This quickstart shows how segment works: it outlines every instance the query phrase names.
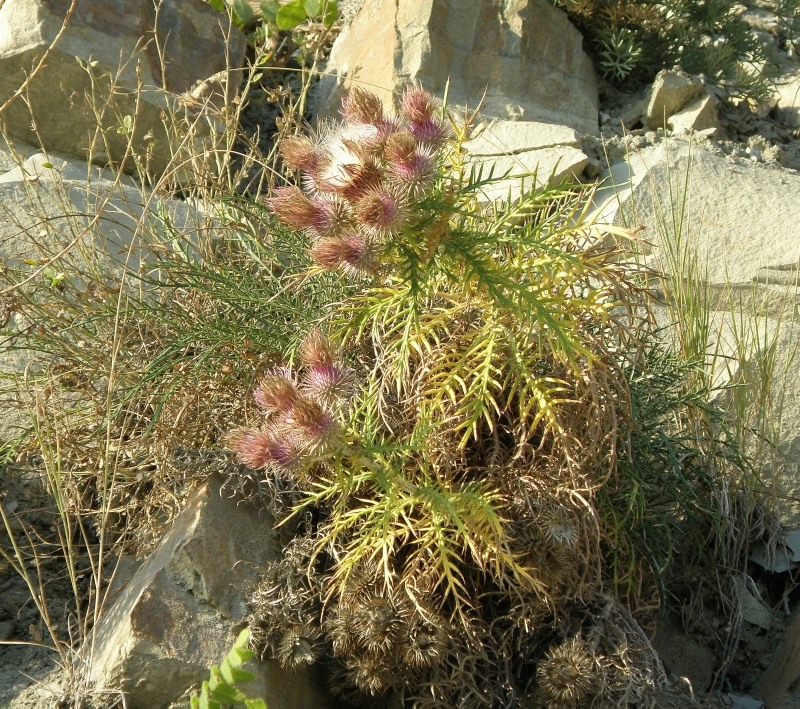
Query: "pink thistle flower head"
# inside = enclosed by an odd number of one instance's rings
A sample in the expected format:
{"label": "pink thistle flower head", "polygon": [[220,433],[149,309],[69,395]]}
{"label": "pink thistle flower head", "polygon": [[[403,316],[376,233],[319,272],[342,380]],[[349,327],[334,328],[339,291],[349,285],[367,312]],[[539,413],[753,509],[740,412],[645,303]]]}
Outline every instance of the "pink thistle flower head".
{"label": "pink thistle flower head", "polygon": [[431,118],[427,120],[419,122],[412,122],[409,127],[409,131],[414,138],[421,143],[430,145],[437,148],[441,146],[446,140],[448,136],[448,130],[437,118]]}
{"label": "pink thistle flower head", "polygon": [[300,358],[302,363],[308,367],[313,367],[332,364],[335,360],[335,353],[333,345],[330,341],[318,328],[314,328],[306,335],[301,344],[300,349]]}
{"label": "pink thistle flower head", "polygon": [[395,184],[409,193],[416,194],[429,185],[434,179],[434,161],[433,156],[429,150],[417,149],[414,154],[409,160],[393,162],[390,166],[390,177]]}
{"label": "pink thistle flower head", "polygon": [[356,165],[346,168],[347,178],[338,190],[343,197],[352,203],[357,202],[360,197],[366,193],[380,186],[383,179],[383,174],[379,166],[374,161],[369,161],[361,165]]}
{"label": "pink thistle flower head", "polygon": [[394,191],[384,187],[378,187],[370,190],[363,195],[355,205],[354,214],[357,221],[363,225],[381,232],[392,232],[397,230],[403,223],[407,215],[406,207],[403,200]]}
{"label": "pink thistle flower head", "polygon": [[280,153],[286,163],[290,165],[293,169],[308,171],[315,169],[319,160],[318,150],[309,138],[305,136],[298,135],[296,136],[290,136],[282,140],[280,146]]}
{"label": "pink thistle flower head", "polygon": [[335,404],[338,400],[347,398],[352,393],[353,381],[351,372],[341,364],[336,361],[329,364],[322,364],[310,367],[303,377],[303,391],[310,397],[326,404]]}
{"label": "pink thistle flower head", "polygon": [[411,161],[416,153],[418,146],[417,142],[411,134],[405,131],[400,131],[389,136],[386,141],[385,150],[385,158],[391,163],[402,163]]}
{"label": "pink thistle flower head", "polygon": [[438,107],[438,101],[429,93],[419,86],[409,85],[404,91],[401,100],[401,111],[404,117],[413,123],[420,123],[429,120]]}
{"label": "pink thistle flower head", "polygon": [[354,177],[363,174],[365,169],[375,171],[374,157],[380,153],[385,128],[385,121],[381,121],[382,129],[372,125],[352,124],[339,125],[330,123],[324,124],[318,134],[320,159],[313,173],[307,173],[306,177],[316,189],[325,192],[345,191],[352,186]]}
{"label": "pink thistle flower head", "polygon": [[358,86],[354,86],[343,98],[341,113],[346,121],[377,126],[383,119],[383,105],[379,97],[375,94]]}
{"label": "pink thistle flower head", "polygon": [[278,188],[272,197],[266,200],[267,207],[285,224],[294,229],[303,229],[312,226],[317,215],[317,208],[299,188],[294,186]]}
{"label": "pink thistle flower head", "polygon": [[311,448],[317,451],[326,447],[338,430],[338,425],[333,415],[317,402],[307,399],[300,399],[291,412],[291,422],[294,423],[307,441]]}
{"label": "pink thistle flower head", "polygon": [[252,429],[247,429],[234,437],[234,446],[239,462],[253,469],[263,469],[272,461],[272,441],[267,431]]}
{"label": "pink thistle flower head", "polygon": [[286,413],[292,409],[298,397],[297,389],[293,381],[285,376],[273,373],[267,375],[263,378],[255,392],[254,397],[257,404],[263,411],[272,414]]}
{"label": "pink thistle flower head", "polygon": [[356,233],[351,233],[340,237],[330,237],[319,240],[311,249],[311,258],[322,268],[330,271],[342,268],[351,275],[359,276],[367,274],[374,268],[375,260],[374,249],[370,242],[361,235]]}
{"label": "pink thistle flower head", "polygon": [[270,466],[280,477],[290,480],[299,473],[307,462],[307,456],[306,447],[300,435],[290,429],[285,424],[273,428],[269,433],[271,444],[271,453]]}
{"label": "pink thistle flower head", "polygon": [[321,194],[311,200],[316,210],[314,221],[308,230],[313,235],[319,237],[331,236],[341,232],[351,221],[350,211],[346,202],[336,195]]}

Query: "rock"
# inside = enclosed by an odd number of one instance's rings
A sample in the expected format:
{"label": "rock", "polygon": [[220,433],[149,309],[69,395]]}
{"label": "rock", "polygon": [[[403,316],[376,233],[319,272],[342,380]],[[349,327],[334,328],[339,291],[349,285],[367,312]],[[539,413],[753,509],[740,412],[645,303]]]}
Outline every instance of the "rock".
{"label": "rock", "polygon": [[[33,148],[14,144],[20,152],[10,155],[16,166],[0,175],[0,267],[17,270],[20,279],[29,277],[47,287],[67,286],[81,289],[94,281],[94,287],[117,290],[123,282],[123,272],[139,274],[151,258],[150,244],[163,238],[163,219],[168,218],[186,239],[183,245],[187,255],[191,254],[191,240],[201,233],[207,233],[208,220],[199,207],[152,194],[113,172],[65,158],[37,152],[22,160]],[[30,352],[7,346],[7,337],[29,326],[5,299],[0,298],[0,371],[7,377],[23,377],[32,360]],[[0,442],[15,439],[30,423],[29,417],[16,401],[17,395],[10,386],[0,397]],[[142,282],[129,275],[124,283],[142,288]]]}
{"label": "rock", "polygon": [[[798,337],[793,317],[800,309],[800,292],[797,287],[800,262],[800,241],[796,238],[795,225],[800,222],[800,175],[769,168],[745,159],[732,160],[705,150],[700,144],[676,138],[632,153],[628,162],[616,162],[604,176],[606,185],[596,193],[594,206],[601,221],[643,227],[642,262],[660,272],[668,267],[660,245],[662,227],[671,232],[674,223],[682,223],[683,239],[696,249],[698,267],[705,270],[714,337],[713,348],[719,353],[718,385],[724,385],[742,374],[755,381],[772,367],[772,402],[776,409],[767,413],[766,423],[775,427],[769,438],[779,440],[780,459],[765,476],[771,480],[787,524],[800,522],[800,443],[800,371],[797,366]],[[741,349],[743,323],[752,323],[751,340]],[[721,403],[735,406],[738,389],[727,391]]]}
{"label": "rock", "polygon": [[[220,481],[214,477],[196,491],[155,552],[143,564],[112,606],[100,617],[91,658],[85,654],[92,682],[99,688],[114,688],[124,691],[128,709],[162,708],[179,699],[192,685],[208,677],[209,665],[218,663],[228,651],[247,612],[243,590],[248,582],[256,581],[261,567],[281,553],[271,517],[249,504],[231,499],[220,488]],[[246,688],[254,696],[262,696],[271,709],[324,708],[330,706],[312,669],[292,673],[282,670],[273,660],[254,664],[257,680]]]}
{"label": "rock", "polygon": [[455,110],[466,105],[474,109],[482,102],[482,113],[489,118],[561,124],[589,134],[598,131],[598,84],[590,58],[583,52],[581,35],[549,0],[511,0],[501,3],[484,0],[375,0],[365,3],[334,44],[328,65],[318,87],[317,115],[336,115],[342,94],[354,81],[379,93],[388,106],[407,82],[419,82],[429,91],[441,97],[448,88],[448,105]]}
{"label": "rock", "polygon": [[727,706],[729,706],[733,709],[765,709],[765,705],[762,701],[746,695],[739,695],[730,693],[726,693],[724,696],[727,701]]}
{"label": "rock", "polygon": [[795,567],[800,561],[800,531],[788,531],[773,545],[768,545],[761,541],[756,544],[749,555],[749,559],[768,571],[774,573],[784,573]]}
{"label": "rock", "polygon": [[773,619],[772,614],[769,608],[760,597],[755,594],[748,584],[742,584],[740,588],[739,599],[741,604],[742,619],[746,622],[762,629],[767,630],[771,627]]}
{"label": "rock", "polygon": [[[0,105],[5,104],[0,120],[8,136],[100,164],[124,159],[128,131],[140,156],[149,155],[149,171],[160,172],[170,160],[170,144],[175,145],[175,138],[165,126],[165,115],[176,116],[175,130],[187,134],[191,122],[195,136],[208,140],[213,132],[207,118],[181,104],[180,95],[190,91],[195,83],[227,69],[227,62],[240,63],[244,50],[244,37],[238,30],[228,28],[224,17],[201,0],[164,0],[156,4],[149,0],[121,0],[112,4],[88,0],[78,0],[64,31],[43,64],[26,85],[26,78],[55,41],[70,5],[70,0],[7,0],[0,5]],[[91,106],[91,95],[99,97],[97,106]],[[121,122],[130,115],[129,131]],[[24,96],[14,98],[24,85]],[[126,167],[135,168],[129,156]],[[102,131],[97,131],[99,113]]]}
{"label": "rock", "polygon": [[595,207],[600,209],[601,219],[618,224],[640,225],[646,227],[643,236],[650,245],[644,249],[649,265],[659,269],[662,264],[656,249],[652,248],[659,238],[659,223],[672,224],[673,211],[668,201],[672,194],[677,210],[686,196],[683,230],[697,247],[699,259],[707,268],[707,280],[714,285],[738,284],[748,287],[758,278],[764,279],[768,268],[776,280],[781,276],[791,277],[791,272],[800,262],[800,242],[796,237],[794,226],[800,219],[800,175],[765,168],[751,162],[734,162],[705,150],[696,143],[677,137],[631,154],[629,161],[616,162],[604,176],[605,186],[596,194]]}
{"label": "rock", "polygon": [[800,678],[800,605],[794,609],[791,620],[779,645],[755,693],[760,697],[764,699],[768,707],[778,709],[789,708],[789,690]]}
{"label": "rock", "polygon": [[706,94],[693,99],[685,106],[669,118],[668,123],[672,130],[676,134],[699,132],[703,131],[706,137],[712,137],[719,127],[719,123],[714,99],[710,95]]}
{"label": "rock", "polygon": [[557,183],[566,178],[577,181],[589,160],[580,148],[580,140],[575,131],[564,126],[529,122],[501,121],[495,120],[479,125],[473,138],[464,144],[470,160],[482,164],[484,170],[494,169],[495,175],[510,173],[510,179],[491,184],[480,190],[486,202],[498,199],[517,199],[522,191],[522,186],[515,176],[528,177],[528,187],[540,186],[547,183]]}
{"label": "rock", "polygon": [[794,126],[800,126],[800,68],[795,68],[795,70],[784,75],[776,81],[776,85],[777,101],[775,111],[775,117],[779,120],[787,124]]}
{"label": "rock", "polygon": [[152,261],[150,247],[163,231],[164,218],[168,220],[185,239],[183,246],[188,256],[192,242],[207,224],[200,205],[158,196],[137,185],[130,179],[110,171],[58,156],[37,152],[13,169],[0,175],[0,263],[33,273],[38,269],[41,279],[58,276],[76,287],[83,287],[88,279],[118,289],[124,271],[135,274],[143,274],[147,261]]}
{"label": "rock", "polygon": [[700,80],[678,70],[663,70],[655,77],[646,113],[645,126],[652,129],[663,128],[670,117],[682,109],[692,99],[699,95],[703,89],[703,85]]}

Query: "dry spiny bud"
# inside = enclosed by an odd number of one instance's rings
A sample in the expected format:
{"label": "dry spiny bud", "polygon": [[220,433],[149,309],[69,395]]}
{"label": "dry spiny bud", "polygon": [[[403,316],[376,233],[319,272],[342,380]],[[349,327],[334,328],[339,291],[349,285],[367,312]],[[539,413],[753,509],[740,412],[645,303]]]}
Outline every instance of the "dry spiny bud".
{"label": "dry spiny bud", "polygon": [[528,560],[537,578],[548,587],[553,588],[563,583],[569,574],[572,566],[572,560],[567,550],[563,547],[550,545],[545,539],[540,539],[529,546]]}
{"label": "dry spiny bud", "polygon": [[317,208],[297,186],[277,188],[272,197],[266,200],[267,207],[285,224],[294,229],[303,229],[313,226],[317,215]]}
{"label": "dry spiny bud", "polygon": [[298,398],[298,393],[294,382],[285,376],[278,374],[268,374],[260,382],[255,392],[254,397],[257,404],[263,411],[272,414],[282,414],[291,410]]}
{"label": "dry spiny bud", "polygon": [[559,506],[554,506],[547,509],[537,520],[545,538],[551,545],[558,547],[563,547],[569,549],[573,549],[577,543],[578,535],[575,524],[564,509]]}
{"label": "dry spiny bud", "polygon": [[587,706],[586,702],[599,687],[601,679],[599,665],[580,636],[576,636],[550,649],[539,663],[536,672],[537,685],[546,706],[556,708],[576,708]]}
{"label": "dry spiny bud", "polygon": [[346,121],[372,125],[377,125],[383,120],[383,106],[379,97],[373,93],[355,85],[343,98],[341,113]]}
{"label": "dry spiny bud", "polygon": [[311,257],[316,264],[327,270],[334,270],[341,268],[351,275],[358,276],[367,275],[375,266],[374,250],[368,240],[362,235],[355,233],[351,233],[340,237],[331,237],[322,239],[315,243],[311,250]]}
{"label": "dry spiny bud", "polygon": [[347,663],[352,678],[357,687],[362,691],[374,696],[385,692],[392,684],[393,675],[384,658],[381,658],[368,654],[363,656],[351,658]]}
{"label": "dry spiny bud", "polygon": [[354,619],[356,608],[353,604],[345,603],[338,603],[334,609],[327,613],[324,623],[324,629],[332,645],[334,656],[343,657],[350,655],[356,650],[357,642],[354,627]]}
{"label": "dry spiny bud", "polygon": [[375,589],[383,580],[383,571],[376,562],[368,560],[361,560],[350,569],[341,603],[356,606],[362,605],[375,596]]}
{"label": "dry spiny bud", "polygon": [[293,625],[286,630],[278,643],[276,651],[276,658],[284,668],[293,670],[304,665],[311,665],[317,660],[319,653],[319,642],[321,634],[318,628],[309,624]]}
{"label": "dry spiny bud", "polygon": [[442,661],[446,653],[448,645],[448,637],[441,619],[434,621],[424,619],[417,614],[408,624],[407,632],[400,642],[403,661],[410,667],[414,669],[421,669],[433,667]]}
{"label": "dry spiny bud", "polygon": [[365,648],[370,651],[387,651],[394,646],[399,638],[404,619],[402,614],[389,599],[381,597],[373,597],[357,607],[354,616],[355,629],[358,639]]}

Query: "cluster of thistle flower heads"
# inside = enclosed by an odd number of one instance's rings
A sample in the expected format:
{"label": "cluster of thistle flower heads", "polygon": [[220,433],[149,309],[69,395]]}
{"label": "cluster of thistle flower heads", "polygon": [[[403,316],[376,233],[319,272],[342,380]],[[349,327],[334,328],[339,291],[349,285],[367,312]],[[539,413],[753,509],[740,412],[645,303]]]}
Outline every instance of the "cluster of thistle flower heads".
{"label": "cluster of thistle flower heads", "polygon": [[277,368],[263,378],[255,392],[256,403],[266,417],[262,427],[240,430],[234,437],[234,445],[239,461],[250,468],[271,471],[280,479],[291,482],[296,481],[318,461],[322,459],[341,443],[341,421],[343,406],[352,391],[352,377],[350,372],[338,359],[332,343],[316,328],[306,336],[300,347],[301,372],[296,372],[287,367]]}
{"label": "cluster of thistle flower heads", "polygon": [[355,568],[348,582],[346,590],[326,615],[322,626],[331,643],[334,656],[342,662],[342,670],[332,681],[334,692],[344,696],[349,695],[348,686],[355,686],[363,693],[373,696],[383,693],[392,688],[417,683],[421,677],[443,663],[451,649],[450,625],[439,613],[418,600],[415,604],[401,589],[393,591],[385,586],[381,572],[373,562]]}
{"label": "cluster of thistle flower heads", "polygon": [[378,96],[356,86],[345,96],[341,113],[345,122],[324,124],[314,136],[296,136],[283,140],[280,153],[286,163],[303,174],[302,187],[290,186],[277,189],[267,203],[272,212],[283,222],[294,229],[307,231],[312,241],[311,257],[320,268],[331,271],[341,269],[352,275],[366,275],[379,266],[382,245],[402,232],[412,219],[415,206],[434,186],[440,153],[448,138],[447,126],[437,117],[438,101],[420,87],[410,86],[403,92],[400,116],[387,115]]}
{"label": "cluster of thistle flower heads", "polygon": [[247,600],[250,611],[248,618],[254,645],[261,651],[262,657],[266,651],[279,661],[282,666],[293,670],[315,662],[325,653],[326,648],[319,625],[321,585],[321,580],[318,575],[308,573],[316,542],[312,536],[304,535],[295,538],[285,546],[282,556],[277,560],[269,562],[259,582],[247,591]]}

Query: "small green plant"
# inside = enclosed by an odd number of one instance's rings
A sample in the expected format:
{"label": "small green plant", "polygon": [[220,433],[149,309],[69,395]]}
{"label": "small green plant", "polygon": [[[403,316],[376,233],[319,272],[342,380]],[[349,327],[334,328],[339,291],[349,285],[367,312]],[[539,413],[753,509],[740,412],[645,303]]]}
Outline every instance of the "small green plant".
{"label": "small green plant", "polygon": [[249,629],[245,628],[239,634],[230,651],[219,665],[210,667],[210,678],[203,681],[199,696],[193,696],[190,701],[190,709],[228,709],[243,706],[247,709],[268,709],[263,699],[249,697],[240,686],[252,682],[255,678],[254,674],[242,668],[246,663],[255,657],[255,653],[248,649],[250,634]]}
{"label": "small green plant", "polygon": [[[268,35],[276,31],[291,31],[308,21],[320,23],[328,28],[332,27],[338,16],[337,0],[292,0],[282,3],[275,0],[263,0],[259,5],[261,16],[261,24],[256,29],[253,37]],[[234,25],[244,31],[252,30],[257,21],[252,5],[245,0],[234,0],[230,4],[224,0],[208,0],[208,3],[218,11],[229,15]]]}
{"label": "small green plant", "polygon": [[[772,48],[754,34],[729,0],[667,0],[663,3],[639,0],[555,0],[555,4],[563,8],[583,34],[597,61],[601,74],[613,84],[628,88],[635,88],[652,80],[659,70],[679,65],[690,74],[704,74],[711,83],[728,92],[730,96],[747,98],[757,102],[766,98],[771,92],[769,78],[774,59]],[[797,7],[796,0],[787,0],[782,11],[787,21],[796,23]]]}

